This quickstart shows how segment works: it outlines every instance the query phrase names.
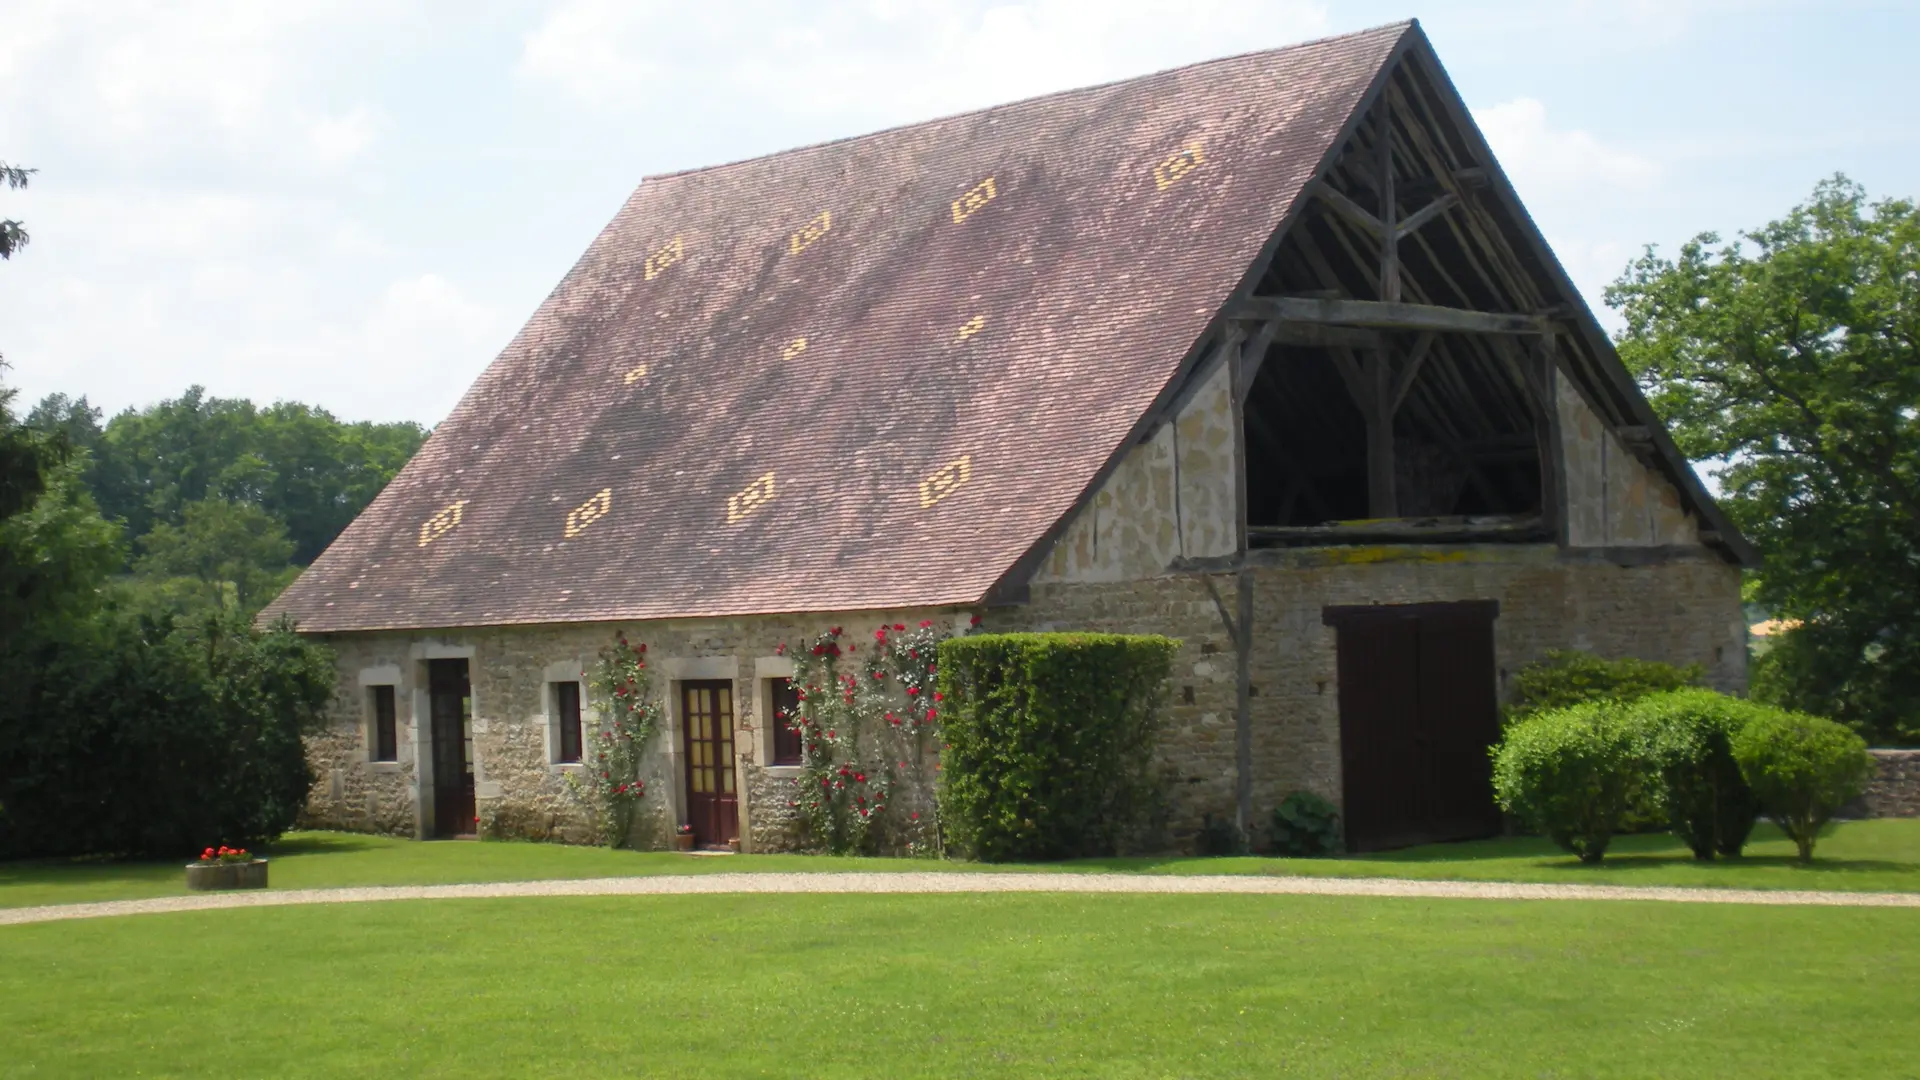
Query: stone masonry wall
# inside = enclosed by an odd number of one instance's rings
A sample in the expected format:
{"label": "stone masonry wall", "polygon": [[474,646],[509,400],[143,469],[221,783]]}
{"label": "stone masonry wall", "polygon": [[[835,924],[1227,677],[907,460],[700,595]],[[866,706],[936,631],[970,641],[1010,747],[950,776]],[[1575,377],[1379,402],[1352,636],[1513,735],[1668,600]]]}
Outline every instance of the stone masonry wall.
{"label": "stone masonry wall", "polygon": [[[318,775],[302,820],[310,826],[411,836],[428,834],[428,821],[417,805],[427,729],[426,659],[465,656],[470,662],[477,807],[489,835],[590,843],[590,823],[566,776],[581,766],[552,764],[549,683],[580,678],[619,630],[635,643],[646,642],[655,689],[668,704],[668,722],[645,767],[648,791],[633,839],[636,847],[666,847],[680,815],[682,775],[678,700],[672,684],[681,679],[729,679],[734,685],[736,759],[744,850],[776,850],[790,845],[794,812],[788,807],[799,768],[766,766],[771,748],[763,680],[791,675],[791,661],[777,655],[777,646],[813,637],[832,623],[859,634],[872,625],[940,617],[964,628],[965,612],[902,611],[650,623],[485,628],[421,633],[342,634],[325,639],[336,652],[339,677],[329,728],[309,740],[309,757]],[[399,762],[369,762],[368,684],[395,684]],[[925,802],[902,792],[899,802]]]}
{"label": "stone masonry wall", "polygon": [[[1495,631],[1497,677],[1504,698],[1512,671],[1557,647],[1705,666],[1711,686],[1732,692],[1745,689],[1745,653],[1738,570],[1709,558],[1629,568],[1561,553],[1556,548],[1491,545],[1468,548],[1359,548],[1302,552],[1255,571],[1253,690],[1254,823],[1261,828],[1274,805],[1289,792],[1304,788],[1341,801],[1335,635],[1321,620],[1323,606],[1492,599],[1501,603]],[[1233,811],[1235,678],[1233,649],[1201,579],[1190,575],[1121,584],[1066,583],[1035,587],[1030,605],[989,614],[991,629],[1073,629],[1169,634],[1184,639],[1172,680],[1161,755],[1175,776],[1172,829],[1177,837],[1191,835],[1205,813],[1231,817]],[[1215,582],[1231,610],[1233,578],[1222,575]]]}
{"label": "stone masonry wall", "polygon": [[1878,767],[1877,775],[1871,780],[1865,793],[1842,811],[1840,817],[1856,818],[1920,817],[1920,750],[1902,750],[1882,749],[1871,751]]}

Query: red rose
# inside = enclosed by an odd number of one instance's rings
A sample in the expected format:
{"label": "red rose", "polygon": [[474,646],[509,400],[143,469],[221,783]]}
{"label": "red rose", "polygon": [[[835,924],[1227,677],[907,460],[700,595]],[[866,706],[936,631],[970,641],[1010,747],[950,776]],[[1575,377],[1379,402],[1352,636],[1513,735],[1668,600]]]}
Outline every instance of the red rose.
{"label": "red rose", "polygon": [[877,642],[884,643],[887,639],[887,631],[884,628],[874,631],[874,637]]}
{"label": "red rose", "polygon": [[920,692],[920,687],[909,687],[907,691],[909,696],[917,696]]}
{"label": "red rose", "polygon": [[856,782],[864,783],[866,780],[864,773],[855,773],[854,778]]}
{"label": "red rose", "polygon": [[775,651],[776,655],[783,655],[787,647],[785,642],[783,642],[776,645]]}
{"label": "red rose", "polygon": [[944,695],[941,693],[936,691],[933,695],[933,700],[937,702],[944,700]]}
{"label": "red rose", "polygon": [[920,622],[919,626],[924,629],[932,626],[933,622],[931,619],[925,619]]}
{"label": "red rose", "polygon": [[927,720],[931,720],[935,719],[937,712],[934,708],[929,708],[926,713]]}
{"label": "red rose", "polygon": [[896,623],[893,628],[897,631],[905,631],[906,628],[904,624]]}

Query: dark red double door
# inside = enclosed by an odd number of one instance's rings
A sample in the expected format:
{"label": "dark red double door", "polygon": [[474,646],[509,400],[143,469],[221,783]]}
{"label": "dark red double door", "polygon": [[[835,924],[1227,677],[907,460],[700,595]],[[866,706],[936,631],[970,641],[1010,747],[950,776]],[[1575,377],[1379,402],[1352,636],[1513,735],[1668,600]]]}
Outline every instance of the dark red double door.
{"label": "dark red double door", "polygon": [[1323,620],[1336,629],[1345,833],[1350,850],[1365,851],[1498,835],[1503,823],[1492,796],[1489,748],[1499,736],[1493,628],[1498,605],[1490,600],[1453,603],[1327,608]]}
{"label": "dark red double door", "polygon": [[720,848],[739,836],[738,800],[733,738],[734,720],[733,683],[724,679],[681,682],[681,696],[687,823],[692,827],[697,847]]}

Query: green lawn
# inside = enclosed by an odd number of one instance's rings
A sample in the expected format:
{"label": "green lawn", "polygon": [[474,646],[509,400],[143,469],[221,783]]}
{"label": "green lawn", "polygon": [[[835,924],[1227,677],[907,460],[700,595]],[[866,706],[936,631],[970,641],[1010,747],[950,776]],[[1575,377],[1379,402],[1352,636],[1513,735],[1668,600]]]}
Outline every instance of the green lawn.
{"label": "green lawn", "polygon": [[[1802,868],[1792,860],[1792,845],[1764,823],[1743,860],[1699,864],[1669,835],[1620,837],[1603,865],[1588,868],[1535,837],[1425,847],[1374,856],[1338,859],[1198,858],[1094,860],[1039,866],[993,866],[894,859],[832,859],[810,856],[742,856],[711,858],[524,843],[416,842],[341,833],[293,833],[271,851],[274,888],[309,888],[393,884],[427,884],[734,871],[1066,870],[1084,872],[1287,874],[1753,888],[1894,891],[1920,891],[1920,819],[1843,822],[1821,841],[1814,866]],[[61,861],[0,863],[0,907],[183,894],[181,863]]]}
{"label": "green lawn", "polygon": [[1270,1077],[1913,1077],[1912,1032],[1920,1004],[1920,920],[1912,911],[1663,904],[1297,897],[1004,894],[984,896],[708,896],[440,901],[199,912],[0,928],[0,1017],[6,1076]]}

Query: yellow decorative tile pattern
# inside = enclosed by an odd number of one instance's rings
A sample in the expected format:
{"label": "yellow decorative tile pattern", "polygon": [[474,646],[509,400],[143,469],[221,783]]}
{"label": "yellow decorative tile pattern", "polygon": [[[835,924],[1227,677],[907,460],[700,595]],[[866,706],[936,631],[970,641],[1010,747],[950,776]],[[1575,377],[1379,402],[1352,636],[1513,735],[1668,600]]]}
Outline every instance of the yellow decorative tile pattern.
{"label": "yellow decorative tile pattern", "polygon": [[1198,141],[1192,141],[1177,152],[1171,155],[1154,168],[1153,173],[1157,190],[1164,190],[1198,168],[1205,161],[1202,144]]}
{"label": "yellow decorative tile pattern", "polygon": [[737,494],[730,496],[727,503],[729,524],[736,523],[775,498],[775,473],[770,471],[755,480]]}
{"label": "yellow decorative tile pattern", "polygon": [[593,495],[578,507],[568,513],[566,520],[564,534],[569,538],[577,536],[592,524],[609,513],[611,508],[611,488],[605,488]]}
{"label": "yellow decorative tile pattern", "polygon": [[650,281],[681,260],[684,256],[685,250],[682,238],[677,236],[650,255],[645,262],[644,273],[645,280]]}
{"label": "yellow decorative tile pattern", "polygon": [[971,455],[962,455],[937,470],[920,483],[918,487],[922,508],[932,507],[971,478]]}
{"label": "yellow decorative tile pattern", "polygon": [[792,254],[799,254],[819,240],[830,230],[832,222],[830,211],[823,211],[790,236],[790,250]]}
{"label": "yellow decorative tile pattern", "polygon": [[994,177],[988,177],[954,201],[951,205],[953,221],[959,223],[994,199],[997,194]]}
{"label": "yellow decorative tile pattern", "polygon": [[462,519],[464,506],[471,500],[462,499],[451,503],[424,521],[419,528],[418,546],[423,547],[444,535],[459,525]]}
{"label": "yellow decorative tile pattern", "polygon": [[986,321],[983,315],[977,315],[959,328],[956,337],[956,342],[964,342],[982,331],[985,325]]}
{"label": "yellow decorative tile pattern", "polygon": [[627,371],[624,376],[624,383],[629,385],[644,377],[648,374],[648,365],[643,363]]}
{"label": "yellow decorative tile pattern", "polygon": [[795,339],[784,347],[781,354],[783,360],[791,360],[805,351],[808,346],[808,340],[803,336]]}

